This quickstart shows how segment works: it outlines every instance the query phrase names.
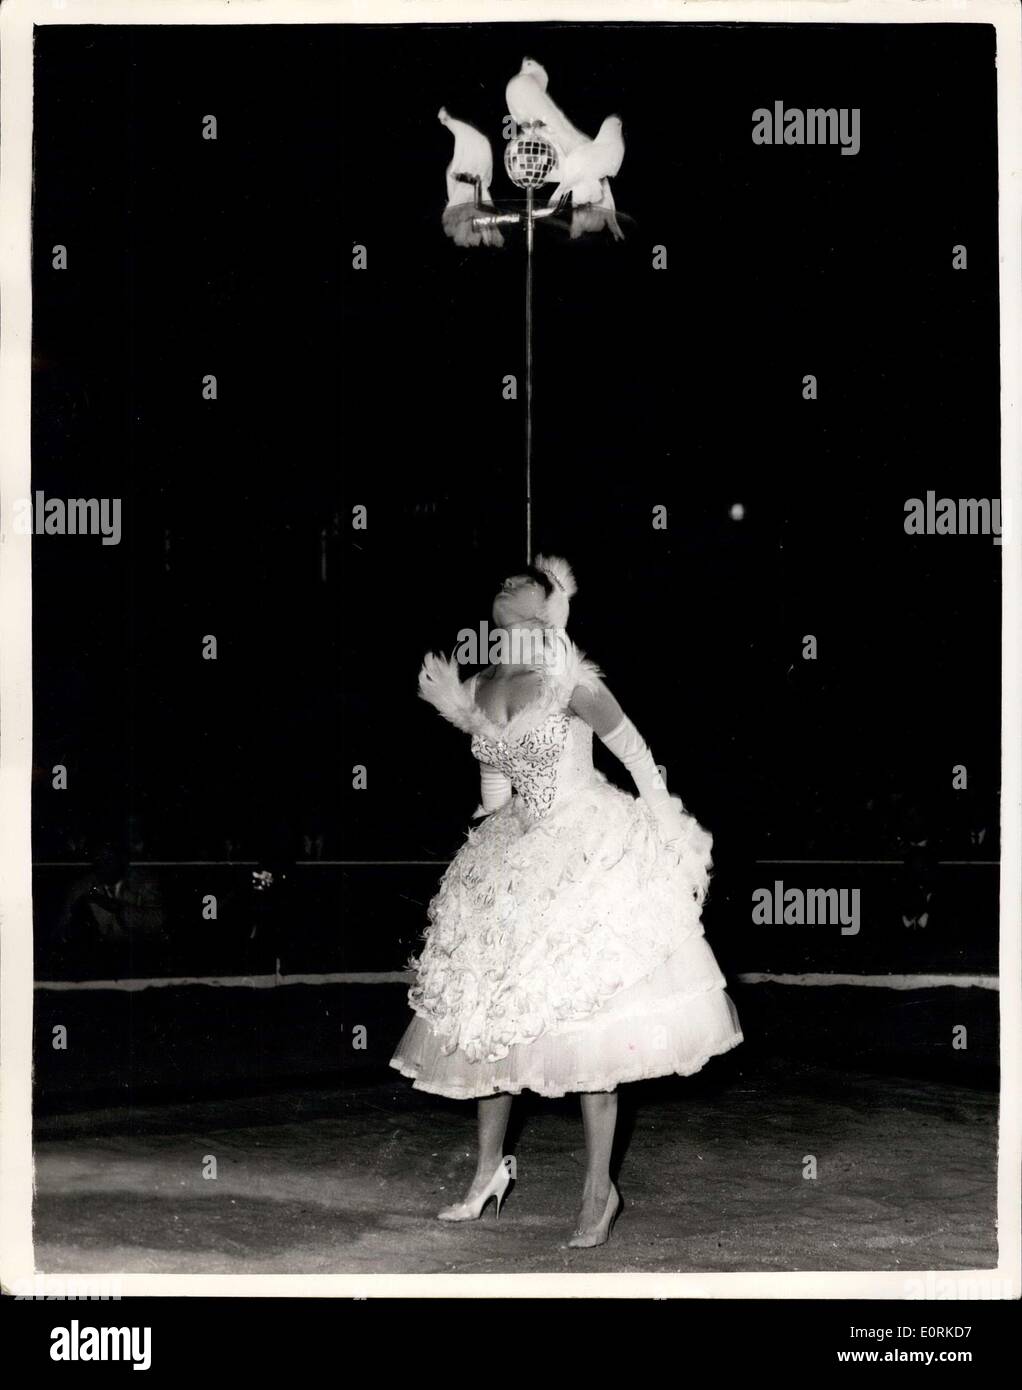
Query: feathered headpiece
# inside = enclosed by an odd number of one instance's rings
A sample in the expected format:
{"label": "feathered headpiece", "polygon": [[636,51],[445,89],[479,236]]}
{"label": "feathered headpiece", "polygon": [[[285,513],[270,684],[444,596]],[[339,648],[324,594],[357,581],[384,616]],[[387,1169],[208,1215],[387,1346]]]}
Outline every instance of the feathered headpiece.
{"label": "feathered headpiece", "polygon": [[577,592],[577,585],[571,567],[562,557],[537,555],[534,561],[534,567],[546,575],[553,584],[553,590],[546,600],[543,613],[543,620],[546,625],[559,628],[566,628],[571,597]]}

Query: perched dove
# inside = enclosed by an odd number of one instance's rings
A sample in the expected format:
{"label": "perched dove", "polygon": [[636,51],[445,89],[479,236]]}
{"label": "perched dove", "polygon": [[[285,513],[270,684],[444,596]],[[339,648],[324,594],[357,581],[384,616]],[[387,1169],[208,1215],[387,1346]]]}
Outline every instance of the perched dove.
{"label": "perched dove", "polygon": [[573,204],[570,235],[573,240],[587,233],[597,233],[605,228],[609,229],[615,240],[624,240],[624,234],[617,220],[615,204],[608,180],[602,180],[603,197],[599,202],[577,206]]}
{"label": "perched dove", "polygon": [[562,160],[558,172],[559,182],[550,199],[550,204],[559,204],[570,194],[575,207],[587,204],[600,204],[609,186],[603,181],[618,174],[624,155],[624,147],[621,119],[616,116],[609,116],[604,120],[594,140],[585,139]]}
{"label": "perched dove", "polygon": [[490,189],[493,171],[492,149],[486,136],[468,123],[455,119],[442,106],[437,117],[451,132],[454,138],[454,153],[446,172],[447,203],[442,220],[445,233],[461,246],[504,246],[503,237],[498,227],[473,227],[472,222],[477,213],[476,190],[478,185],[480,202],[493,207]]}
{"label": "perched dove", "polygon": [[[526,57],[518,74],[509,81],[505,90],[508,111],[518,127],[540,121],[544,128],[543,133],[558,153],[559,163],[577,147],[587,141],[587,137],[573,126],[566,116],[547,94],[548,74],[536,60]],[[553,169],[550,176],[559,175],[558,170]]]}

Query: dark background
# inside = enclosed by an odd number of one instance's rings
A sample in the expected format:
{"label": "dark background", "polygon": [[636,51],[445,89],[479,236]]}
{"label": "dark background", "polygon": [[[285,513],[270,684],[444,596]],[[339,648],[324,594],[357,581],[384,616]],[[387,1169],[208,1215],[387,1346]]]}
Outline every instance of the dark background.
{"label": "dark background", "polygon": [[[173,917],[173,952],[144,971],[230,969],[244,931],[202,922],[196,904],[211,891],[249,911],[247,860],[299,858],[276,910],[285,970],[397,969],[413,945],[445,861],[459,846],[479,791],[467,740],[415,697],[419,660],[487,617],[495,584],[524,561],[523,403],[502,400],[502,376],[522,372],[524,249],[458,250],[440,229],[451,137],[435,118],[440,105],[485,130],[496,148],[495,198],[513,193],[501,167],[505,83],[528,53],[544,62],[553,98],[590,134],[611,110],[623,115],[627,153],[613,191],[627,217],[624,243],[537,229],[534,545],[569,557],[580,584],[569,625],[666,767],[672,789],[716,836],[709,936],[727,969],[996,970],[1000,690],[1000,551],[988,537],[905,536],[904,499],[926,495],[999,495],[995,32],[986,26],[502,26],[49,28],[36,30],[35,90],[33,487],[52,497],[122,497],[124,540],[40,536],[33,541],[36,927],[41,973],[108,969],[47,955],[59,899],[101,836],[127,832],[136,860],[230,862],[160,869]],[[864,930],[751,927],[748,892],[773,881],[863,889]],[[780,99],[789,107],[860,107],[862,150],[753,146],[751,111]],[[939,905],[926,930],[906,931],[899,915],[920,874],[903,863],[924,838]],[[876,865],[763,865],[768,860],[888,860]],[[204,634],[217,635],[219,660],[200,659]],[[51,790],[54,764],[68,766],[69,790]],[[951,790],[955,763],[968,765],[968,791]],[[968,271],[951,270],[954,244],[968,246]],[[68,246],[69,270],[50,268],[55,244]],[[819,400],[802,400],[804,374],[818,376]],[[352,244],[367,246],[368,270],[352,270]],[[201,399],[204,374],[217,375],[218,400]],[[353,765],[368,768],[368,790],[351,789]],[[351,529],[353,506],[368,507],[368,530]],[[651,269],[655,244],[668,247],[668,270]],[[819,660],[801,659],[807,633],[819,639]],[[201,139],[204,115],[217,116],[218,140]],[[668,506],[666,533],[650,525],[657,504]]]}

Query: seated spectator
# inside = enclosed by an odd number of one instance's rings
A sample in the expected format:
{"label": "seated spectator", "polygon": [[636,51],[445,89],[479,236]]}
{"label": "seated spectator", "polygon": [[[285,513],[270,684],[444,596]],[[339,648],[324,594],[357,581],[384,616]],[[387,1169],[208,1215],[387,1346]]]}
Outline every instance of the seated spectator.
{"label": "seated spectator", "polygon": [[98,947],[105,961],[114,955],[123,963],[123,957],[160,955],[167,942],[165,905],[159,885],[151,873],[141,867],[130,865],[125,849],[120,844],[108,843],[103,845],[90,871],[73,884],[67,896],[59,925],[59,938],[68,964],[75,963],[87,968],[95,964],[93,957]]}

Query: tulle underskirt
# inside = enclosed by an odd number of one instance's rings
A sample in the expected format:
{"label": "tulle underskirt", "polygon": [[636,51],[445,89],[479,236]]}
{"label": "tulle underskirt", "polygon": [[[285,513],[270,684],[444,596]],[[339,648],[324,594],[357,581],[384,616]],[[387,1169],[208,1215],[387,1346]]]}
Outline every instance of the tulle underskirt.
{"label": "tulle underskirt", "polygon": [[687,939],[678,951],[648,977],[623,990],[587,1018],[548,1030],[532,1041],[511,1046],[506,1056],[496,1061],[471,1061],[462,1049],[444,1054],[444,1042],[421,1016],[414,1015],[389,1062],[419,1090],[460,1100],[529,1090],[551,1098],[571,1092],[607,1092],[624,1083],[674,1074],[691,1076],[711,1059],[744,1041],[737,1012],[724,988],[725,980],[701,931]]}

